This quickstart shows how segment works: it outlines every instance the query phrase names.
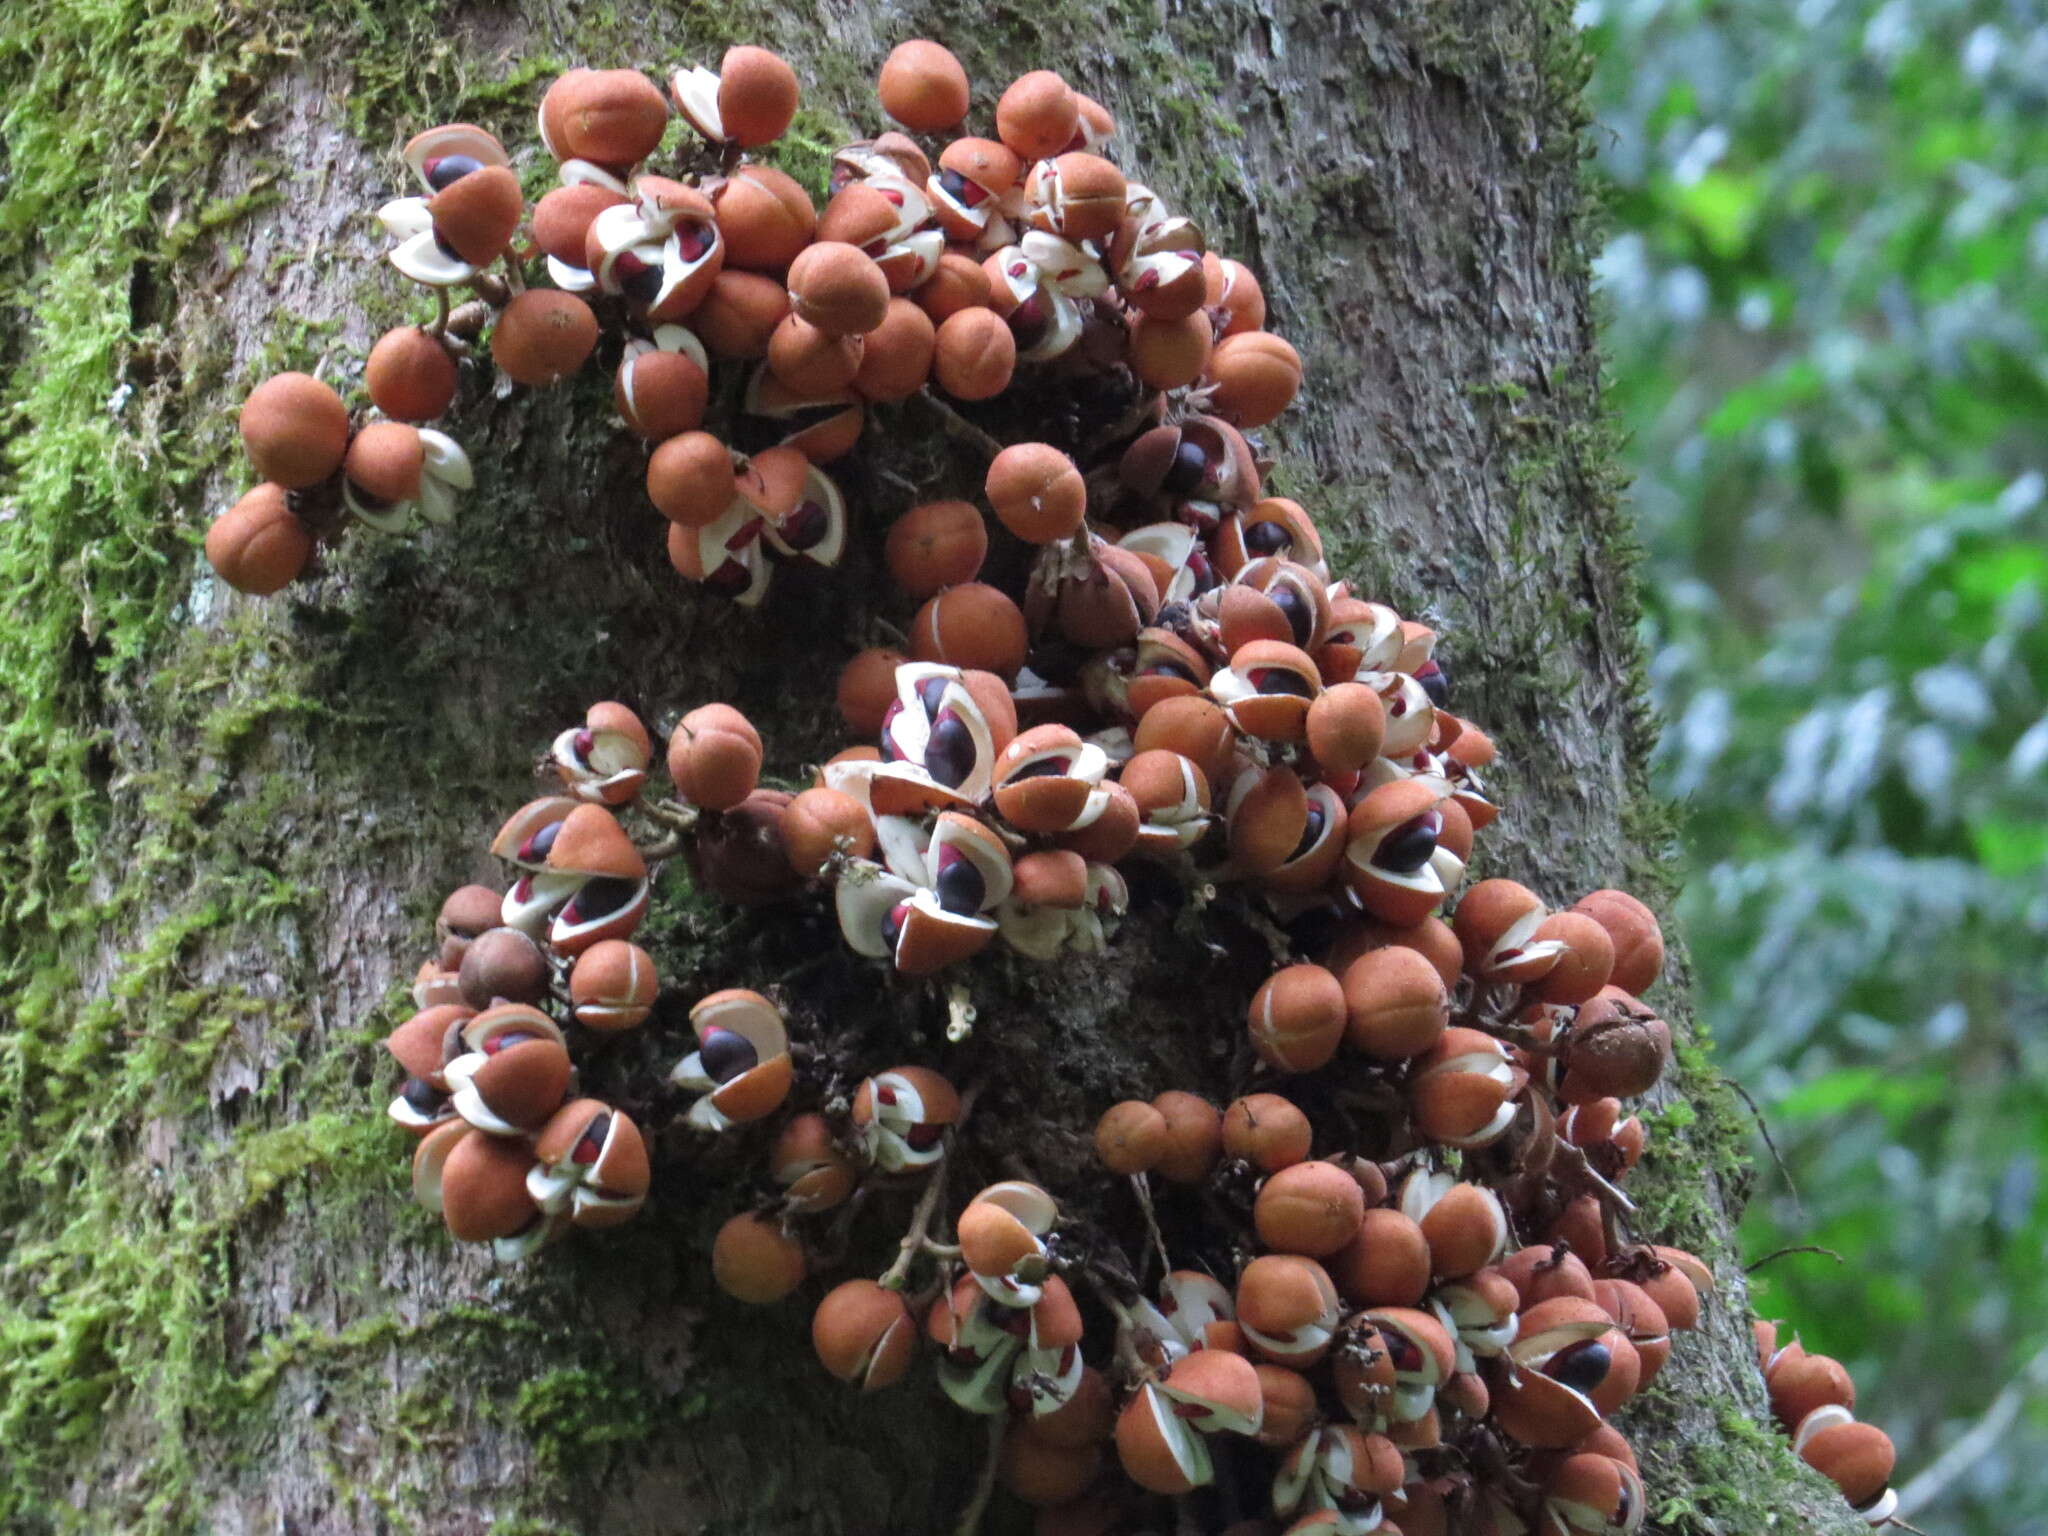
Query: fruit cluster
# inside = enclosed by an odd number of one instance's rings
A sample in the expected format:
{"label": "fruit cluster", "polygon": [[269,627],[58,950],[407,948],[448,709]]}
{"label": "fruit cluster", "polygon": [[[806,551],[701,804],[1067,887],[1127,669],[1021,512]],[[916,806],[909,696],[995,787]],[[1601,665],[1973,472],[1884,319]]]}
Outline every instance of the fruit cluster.
{"label": "fruit cluster", "polygon": [[[825,207],[784,171],[746,156],[781,139],[798,108],[799,84],[787,63],[765,49],[733,47],[718,69],[677,69],[666,96],[637,70],[570,70],[541,100],[538,131],[560,181],[529,210],[505,145],[478,126],[451,123],[417,134],[403,153],[421,191],[380,208],[395,270],[436,295],[434,320],[389,331],[369,353],[362,380],[372,411],[358,421],[331,386],[301,373],[279,374],[251,393],[240,424],[261,484],[215,522],[205,545],[214,570],[242,591],[268,596],[308,570],[317,541],[345,532],[349,517],[385,532],[446,518],[471,472],[459,448],[427,423],[451,408],[471,346],[488,332],[490,361],[509,385],[546,388],[579,372],[603,343],[618,415],[649,447],[647,494],[670,523],[668,554],[678,572],[748,606],[762,600],[774,557],[834,565],[844,545],[848,510],[838,485],[819,468],[853,448],[872,408],[938,390],[957,402],[1001,397],[1019,372],[1131,376],[1152,391],[1196,387],[1208,411],[1246,430],[1273,419],[1298,389],[1302,365],[1289,344],[1261,330],[1265,300],[1247,268],[1206,252],[1200,231],[1096,152],[1115,131],[1109,113],[1047,70],[1014,81],[996,107],[997,138],[956,137],[933,156],[902,131],[844,147],[834,158]],[[896,50],[880,80],[884,109],[914,132],[952,133],[968,113],[968,79],[948,50],[920,41]],[[671,99],[697,141],[673,176],[650,169],[669,128]],[[738,397],[719,437],[701,429],[714,399]],[[451,309],[453,288],[474,296]],[[554,287],[528,286],[542,269]]]}
{"label": "fruit cluster", "polygon": [[[992,139],[956,138],[935,157],[894,131],[840,151],[822,213],[789,177],[744,155],[783,134],[798,103],[794,73],[763,49],[733,48],[719,70],[677,71],[669,94],[716,164],[675,179],[645,171],[670,119],[662,93],[636,72],[572,70],[541,101],[541,136],[563,179],[527,217],[503,148],[467,124],[430,130],[406,151],[428,194],[386,206],[397,269],[440,294],[466,284],[478,301],[380,341],[365,376],[379,420],[358,426],[326,385],[286,374],[250,397],[243,433],[266,484],[216,524],[208,555],[237,586],[274,591],[304,568],[325,507],[378,526],[442,513],[467,461],[424,421],[450,405],[463,352],[488,320],[498,369],[528,386],[567,377],[611,336],[619,414],[652,445],[647,480],[679,572],[745,604],[766,595],[769,553],[832,565],[852,535],[845,498],[820,466],[852,450],[874,405],[920,397],[985,457],[984,499],[923,501],[888,526],[883,559],[911,614],[900,644],[861,651],[840,674],[836,705],[857,740],[793,791],[763,783],[764,741],[741,709],[710,702],[680,717],[661,752],[672,794],[649,793],[658,745],[632,708],[605,701],[555,739],[544,763],[555,790],[516,811],[491,843],[509,884],[456,890],[390,1048],[407,1076],[389,1115],[416,1136],[414,1191],[455,1235],[521,1258],[570,1230],[630,1219],[650,1190],[649,1142],[625,1108],[578,1093],[605,1037],[646,1023],[660,992],[655,958],[634,942],[662,867],[685,856],[698,889],[734,904],[829,905],[869,984],[960,968],[995,941],[1031,961],[1105,949],[1142,890],[1264,934],[1276,959],[1248,1003],[1243,1066],[1273,1083],[1219,1108],[1179,1088],[1110,1107],[1095,1130],[1105,1186],[1056,1195],[1029,1176],[1000,1178],[952,1213],[944,1196],[976,1096],[927,1064],[826,1066],[818,1042],[791,1038],[802,988],[716,991],[688,1011],[695,1046],[669,1073],[683,1129],[763,1139],[772,1194],[726,1222],[712,1248],[716,1283],[743,1302],[776,1303],[845,1254],[861,1191],[918,1191],[894,1263],[824,1294],[812,1331],[824,1367],[867,1391],[901,1381],[927,1339],[944,1393],[991,1424],[989,1479],[1039,1507],[1046,1533],[1138,1526],[1146,1499],[1227,1483],[1292,1531],[1631,1533],[1646,1519],[1635,1455],[1608,1417],[1658,1373],[1713,1282],[1705,1264],[1632,1235],[1626,1180],[1648,1137],[1625,1103],[1658,1083],[1671,1034],[1646,1002],[1665,959],[1657,918],[1626,892],[1601,889],[1558,911],[1512,879],[1464,880],[1475,841],[1500,814],[1483,783],[1495,745],[1455,712],[1434,633],[1333,578],[1310,512],[1267,489],[1253,433],[1285,409],[1302,381],[1294,349],[1266,331],[1258,282],[1102,157],[1109,116],[1044,70],[1002,93]],[[1889,1518],[1889,1443],[1846,1420],[1845,1377],[1762,1340],[1775,1403],[1805,1454],[1877,1522]],[[1122,407],[1065,447],[979,426],[948,404],[1092,378]],[[967,78],[943,47],[917,41],[890,55],[882,104],[912,131],[953,132],[968,110]],[[747,368],[733,431],[760,443],[750,454],[703,430],[714,360]],[[1130,1245],[1071,1215],[1126,1202],[1142,1220]],[[1022,581],[983,580],[996,539],[1030,551]],[[952,988],[952,1041],[974,1025],[966,982]],[[525,264],[543,254],[554,289],[526,288]]]}

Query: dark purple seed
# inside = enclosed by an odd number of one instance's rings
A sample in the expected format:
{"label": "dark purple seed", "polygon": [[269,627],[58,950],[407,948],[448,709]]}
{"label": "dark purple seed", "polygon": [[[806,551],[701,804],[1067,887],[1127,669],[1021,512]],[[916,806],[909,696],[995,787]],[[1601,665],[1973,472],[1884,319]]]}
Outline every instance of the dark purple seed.
{"label": "dark purple seed", "polygon": [[[881,937],[888,950],[895,951],[910,910],[907,903],[899,903],[891,909],[884,919],[881,929]],[[886,1104],[894,1104],[893,1095],[886,1095],[882,1101]]]}
{"label": "dark purple seed", "polygon": [[526,841],[519,851],[518,858],[521,862],[537,862],[545,859],[561,829],[563,822],[557,821],[542,828]]}
{"label": "dark purple seed", "polygon": [[1199,687],[1199,681],[1191,671],[1179,663],[1171,661],[1160,661],[1147,666],[1140,675],[1173,677]]}
{"label": "dark purple seed", "polygon": [[451,262],[464,263],[465,259],[442,235],[437,225],[433,231],[434,244]]}
{"label": "dark purple seed", "polygon": [[1259,695],[1285,695],[1306,698],[1313,696],[1310,682],[1290,669],[1279,667],[1257,668],[1248,676]]}
{"label": "dark purple seed", "polygon": [[699,1058],[704,1072],[714,1083],[723,1084],[751,1069],[759,1063],[758,1051],[752,1042],[736,1031],[712,1027],[700,1041]]}
{"label": "dark purple seed", "polygon": [[1308,808],[1303,836],[1290,857],[1290,861],[1306,855],[1321,839],[1326,824],[1324,811],[1319,804],[1311,802]]}
{"label": "dark purple seed", "polygon": [[910,1128],[904,1135],[904,1139],[912,1150],[922,1151],[930,1149],[938,1143],[943,1133],[943,1127],[937,1124],[921,1123]]}
{"label": "dark purple seed", "polygon": [[1184,439],[1177,448],[1173,462],[1164,479],[1162,488],[1170,494],[1185,495],[1200,487],[1203,482],[1208,466],[1206,455],[1198,444]]}
{"label": "dark purple seed", "polygon": [[976,207],[989,196],[985,188],[967,179],[958,171],[947,169],[940,173],[940,185],[947,194],[970,209]]}
{"label": "dark purple seed", "polygon": [[1070,759],[1057,756],[1051,756],[1034,761],[1012,772],[1005,781],[1006,785],[1030,778],[1065,775],[1071,765]]}
{"label": "dark purple seed", "polygon": [[1051,324],[1049,309],[1039,296],[1035,295],[1017,306],[1007,318],[1018,348],[1027,351],[1043,340]]}
{"label": "dark purple seed", "polygon": [[1243,542],[1248,552],[1259,557],[1279,554],[1291,548],[1292,539],[1285,525],[1279,522],[1269,520],[1252,524],[1244,533]]}
{"label": "dark purple seed", "polygon": [[448,1096],[423,1079],[415,1077],[407,1079],[401,1095],[405,1103],[422,1117],[437,1114]]}
{"label": "dark purple seed", "polygon": [[490,1038],[483,1044],[483,1053],[493,1056],[516,1045],[528,1042],[539,1037],[527,1031],[511,1029],[501,1031]]}
{"label": "dark purple seed", "polygon": [[642,882],[612,877],[597,877],[585,882],[565,915],[575,924],[599,920],[625,908],[640,892]]}
{"label": "dark purple seed", "polygon": [[594,1164],[602,1153],[611,1123],[611,1116],[601,1113],[593,1119],[573,1149],[570,1160],[577,1165],[586,1166]]}
{"label": "dark purple seed", "polygon": [[1220,578],[1205,555],[1198,551],[1191,555],[1186,568],[1193,577],[1196,595],[1209,591],[1219,584]]}
{"label": "dark purple seed", "polygon": [[814,501],[805,501],[783,522],[778,531],[783,541],[789,548],[800,551],[813,548],[825,538],[830,529],[830,519],[826,509]]}
{"label": "dark purple seed", "polygon": [[741,561],[727,560],[708,576],[703,584],[708,590],[718,595],[730,598],[736,598],[744,593],[752,583],[752,571]]}
{"label": "dark purple seed", "polygon": [[1372,862],[1379,867],[1392,872],[1405,874],[1414,873],[1427,863],[1435,851],[1439,821],[1434,812],[1415,818],[1395,829],[1382,843]]}
{"label": "dark purple seed", "polygon": [[1381,1334],[1395,1371],[1403,1373],[1413,1372],[1420,1369],[1423,1363],[1421,1349],[1409,1337],[1394,1331],[1386,1331]]}
{"label": "dark purple seed", "polygon": [[1544,1369],[1545,1374],[1565,1385],[1581,1392],[1590,1392],[1606,1378],[1611,1362],[1611,1352],[1605,1344],[1596,1339],[1569,1346],[1552,1357]]}
{"label": "dark purple seed", "polygon": [[1433,659],[1427,662],[1414,674],[1417,681],[1435,706],[1441,708],[1447,707],[1450,693],[1451,676],[1441,663]]}
{"label": "dark purple seed", "polygon": [[941,675],[925,679],[918,685],[917,692],[919,700],[929,718],[936,719],[940,713],[943,703],[944,693],[951,680]]}
{"label": "dark purple seed", "polygon": [[482,169],[482,163],[474,157],[460,154],[450,154],[427,161],[424,167],[427,183],[438,192],[470,173]]}
{"label": "dark purple seed", "polygon": [[950,913],[972,916],[980,912],[986,893],[986,881],[982,872],[972,859],[947,848],[951,860],[943,863],[935,882],[935,889],[942,909]]}
{"label": "dark purple seed", "polygon": [[1313,634],[1314,612],[1312,607],[1295,588],[1289,585],[1278,585],[1266,593],[1285,615],[1297,646],[1305,646]]}
{"label": "dark purple seed", "polygon": [[957,788],[967,777],[973,766],[974,744],[971,734],[961,718],[949,710],[933,724],[924,756],[924,768],[935,781],[949,788]]}
{"label": "dark purple seed", "polygon": [[1615,1528],[1626,1529],[1632,1513],[1632,1493],[1628,1484],[1624,1481],[1620,1487],[1615,1511],[1611,1523]]}

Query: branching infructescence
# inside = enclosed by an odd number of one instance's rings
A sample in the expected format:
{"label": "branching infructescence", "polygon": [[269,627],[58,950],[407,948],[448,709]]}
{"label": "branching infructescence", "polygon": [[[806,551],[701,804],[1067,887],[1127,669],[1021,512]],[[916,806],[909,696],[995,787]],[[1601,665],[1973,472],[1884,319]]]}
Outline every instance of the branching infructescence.
{"label": "branching infructescence", "polygon": [[[856,525],[825,464],[854,450],[875,403],[908,401],[985,459],[988,509],[1037,559],[1013,592],[983,580],[991,527],[972,501],[925,500],[889,526],[882,556],[913,614],[901,650],[862,651],[839,677],[837,708],[857,738],[795,795],[762,785],[763,740],[739,707],[704,702],[682,716],[663,752],[671,793],[648,791],[657,745],[634,710],[605,701],[555,739],[543,763],[559,789],[516,811],[492,843],[510,887],[457,890],[391,1048],[408,1077],[390,1115],[419,1138],[414,1187],[456,1235],[522,1258],[569,1230],[629,1219],[653,1176],[635,1119],[576,1090],[572,1048],[647,1021],[658,990],[655,958],[632,941],[671,854],[722,901],[830,906],[867,983],[963,967],[992,945],[1041,962],[1112,945],[1140,864],[1185,895],[1180,921],[1198,935],[1226,921],[1265,943],[1234,1083],[1278,1082],[1219,1108],[1179,1088],[1108,1107],[1094,1133],[1106,1205],[1135,1204],[1127,1235],[1072,1221],[1030,1168],[946,1209],[964,1104],[944,1072],[917,1062],[880,1069],[816,1038],[791,1049],[816,957],[770,991],[720,990],[690,1009],[695,1047],[670,1074],[702,1136],[761,1136],[778,1198],[755,1198],[715,1239],[715,1279],[742,1301],[774,1303],[851,1249],[853,1220],[920,1192],[892,1265],[829,1291],[812,1320],[817,1354],[833,1375],[871,1391],[903,1379],[927,1335],[945,1394],[990,1421],[994,1477],[1062,1529],[1112,1530],[1213,1481],[1256,1495],[1291,1531],[1634,1533],[1647,1508],[1633,1453],[1607,1418],[1659,1372],[1713,1279],[1696,1258],[1644,1242],[1624,1183],[1648,1136],[1623,1103],[1659,1081],[1670,1030],[1642,1000],[1664,965],[1657,917],[1623,891],[1597,890],[1563,911],[1503,878],[1461,889],[1474,841],[1500,813],[1482,785],[1495,745],[1455,712],[1433,631],[1350,591],[1303,506],[1265,492],[1255,433],[1301,386],[1301,360],[1265,323],[1258,281],[1100,154],[1115,124],[1048,70],[1003,92],[992,139],[956,138],[936,154],[898,131],[841,150],[822,214],[793,180],[745,157],[789,126],[799,84],[780,58],[735,47],[718,70],[677,70],[670,91],[706,147],[675,179],[647,170],[670,108],[637,72],[572,70],[547,90],[539,125],[563,179],[528,216],[500,141],[468,124],[429,129],[405,153],[425,192],[384,208],[398,270],[435,291],[442,319],[380,340],[366,372],[374,419],[303,374],[262,384],[242,418],[262,486],[215,524],[207,553],[226,580],[255,593],[285,586],[347,516],[382,530],[450,515],[469,462],[431,420],[457,393],[452,329],[488,334],[492,362],[517,385],[540,388],[579,369],[606,331],[618,338],[617,411],[651,446],[647,483],[678,572],[746,605],[767,595],[769,554],[834,565]],[[1876,1522],[1891,1514],[1889,1442],[1850,1419],[1847,1376],[1759,1327],[1773,1405],[1802,1452]],[[890,56],[882,104],[913,132],[954,133],[967,113],[967,79],[945,48],[919,40]],[[1053,378],[1101,407],[1074,451],[1004,435],[1006,391]],[[1203,1271],[1152,1211],[1152,1179],[1195,1192]],[[725,439],[703,430],[714,366],[749,371]],[[1067,1275],[1117,1320],[1106,1369],[1083,1359],[1084,1316]],[[963,1049],[976,1008],[956,982],[945,1045],[904,1031],[904,1056]],[[904,1294],[920,1255],[941,1271],[923,1296]],[[444,324],[451,286],[477,295]]]}

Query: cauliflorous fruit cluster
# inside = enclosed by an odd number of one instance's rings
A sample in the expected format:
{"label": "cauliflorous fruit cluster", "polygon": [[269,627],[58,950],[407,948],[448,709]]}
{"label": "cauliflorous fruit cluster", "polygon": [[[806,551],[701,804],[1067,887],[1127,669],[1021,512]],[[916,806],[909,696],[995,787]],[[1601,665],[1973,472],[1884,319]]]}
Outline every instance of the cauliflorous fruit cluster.
{"label": "cauliflorous fruit cluster", "polygon": [[[1495,744],[1456,712],[1435,634],[1332,574],[1311,512],[1267,490],[1255,433],[1292,401],[1301,361],[1264,323],[1258,281],[1103,157],[1109,114],[1044,70],[1002,92],[992,139],[955,138],[935,155],[898,131],[840,150],[823,212],[788,175],[745,158],[789,127],[799,85],[774,54],[735,47],[717,69],[677,70],[668,92],[708,157],[678,180],[650,172],[671,107],[637,72],[573,70],[547,89],[539,126],[562,180],[528,215],[499,141],[467,124],[430,130],[406,149],[426,193],[385,207],[397,269],[439,294],[466,285],[482,302],[383,338],[365,376],[378,419],[357,423],[327,385],[283,374],[251,395],[243,433],[265,484],[216,524],[207,552],[226,579],[255,592],[288,583],[337,508],[376,528],[444,515],[467,460],[432,428],[487,317],[498,369],[533,387],[571,375],[611,336],[619,414],[652,445],[647,480],[680,572],[749,605],[766,594],[769,553],[832,565],[855,531],[825,464],[853,450],[873,405],[922,396],[987,457],[982,497],[917,503],[887,526],[882,554],[906,611],[899,643],[860,651],[840,674],[835,703],[856,740],[788,789],[764,781],[762,735],[728,702],[690,708],[660,746],[634,709],[603,701],[549,746],[550,792],[515,811],[490,843],[506,881],[453,892],[390,1049],[406,1076],[388,1114],[416,1137],[414,1191],[457,1237],[520,1259],[570,1231],[629,1220],[648,1196],[654,1161],[633,1114],[580,1091],[580,1073],[656,1011],[658,963],[636,940],[662,869],[683,857],[697,888],[734,906],[830,909],[860,986],[951,972],[950,1041],[973,1033],[973,958],[993,945],[1035,963],[1105,950],[1141,892],[1164,891],[1195,922],[1218,906],[1268,938],[1274,966],[1248,976],[1241,1096],[1224,1107],[1177,1087],[1107,1107],[1095,1129],[1096,1188],[1055,1193],[1020,1169],[952,1209],[946,1191],[978,1094],[931,1064],[841,1060],[805,1034],[803,983],[712,992],[687,1010],[692,1043],[667,1076],[663,1129],[760,1145],[758,1195],[717,1232],[711,1269],[731,1297],[768,1305],[843,1262],[870,1192],[916,1191],[916,1209],[888,1267],[825,1292],[811,1323],[821,1364],[862,1391],[891,1387],[926,1354],[947,1397],[991,1424],[990,1480],[1037,1507],[1045,1533],[1146,1529],[1152,1502],[1224,1482],[1262,1510],[1232,1531],[1629,1534],[1644,1527],[1646,1490],[1613,1414],[1656,1377],[1714,1286],[1708,1265],[1635,1232],[1626,1182],[1649,1137],[1627,1103],[1659,1082],[1671,1033],[1650,1003],[1665,957],[1656,915],[1613,888],[1556,909],[1513,879],[1464,880],[1475,842],[1500,813],[1484,784]],[[1797,1448],[1877,1524],[1891,1517],[1889,1441],[1851,1418],[1847,1376],[1757,1325],[1773,1405]],[[974,425],[930,392],[975,403],[1045,378],[1113,380],[1124,408],[1067,448]],[[955,133],[968,111],[967,77],[944,47],[918,40],[893,52],[880,79],[885,110],[914,133]],[[703,429],[714,362],[741,368],[746,455]],[[1021,581],[984,580],[995,539],[1030,547]],[[1124,1241],[1069,1208],[1129,1217]],[[525,286],[540,255],[555,288]]]}

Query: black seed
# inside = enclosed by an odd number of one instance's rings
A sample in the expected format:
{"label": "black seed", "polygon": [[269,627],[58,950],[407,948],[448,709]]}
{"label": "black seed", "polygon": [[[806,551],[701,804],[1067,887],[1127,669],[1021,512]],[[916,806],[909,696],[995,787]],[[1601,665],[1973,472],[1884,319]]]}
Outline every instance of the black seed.
{"label": "black seed", "polygon": [[662,282],[661,270],[632,257],[623,257],[614,263],[613,271],[619,282],[623,294],[638,304],[649,305],[658,297]]}
{"label": "black seed", "polygon": [[1395,829],[1382,843],[1372,862],[1379,867],[1395,873],[1414,873],[1427,863],[1435,851],[1438,823],[1434,813],[1426,813]]}
{"label": "black seed", "polygon": [[1140,675],[1173,677],[1199,687],[1200,683],[1193,673],[1183,665],[1173,661],[1160,661],[1147,666]]}
{"label": "black seed", "polygon": [[428,184],[437,191],[444,189],[467,174],[482,168],[481,162],[474,157],[460,154],[450,154],[435,159],[426,163],[425,171]]}
{"label": "black seed", "polygon": [[814,501],[805,501],[783,522],[778,531],[784,543],[792,549],[801,551],[813,548],[825,538],[830,528],[830,519],[826,509]]}
{"label": "black seed", "polygon": [[1318,804],[1312,801],[1308,808],[1304,832],[1301,839],[1290,858],[1290,862],[1307,854],[1321,838],[1326,824],[1324,809]]}
{"label": "black seed", "polygon": [[1185,495],[1197,489],[1202,483],[1208,467],[1206,455],[1198,444],[1184,439],[1177,448],[1173,462],[1164,479],[1162,488],[1170,494]]}
{"label": "black seed", "polygon": [[1261,695],[1286,695],[1304,698],[1312,697],[1312,687],[1308,680],[1288,669],[1280,667],[1270,667],[1256,670],[1251,679],[1257,692]]}
{"label": "black seed", "polygon": [[937,719],[942,707],[943,697],[950,680],[940,675],[925,680],[918,685],[917,692],[919,700],[929,718]]}
{"label": "black seed", "polygon": [[464,257],[444,239],[437,226],[433,231],[434,244],[451,261],[460,263],[465,261]]}
{"label": "black seed", "polygon": [[722,1085],[758,1065],[758,1052],[752,1041],[735,1031],[714,1027],[708,1031],[700,1043],[699,1056],[704,1073],[715,1083]]}
{"label": "black seed", "polygon": [[1568,1347],[1552,1357],[1543,1372],[1562,1384],[1582,1392],[1589,1392],[1605,1380],[1611,1361],[1611,1353],[1606,1345],[1597,1340],[1589,1340]]}
{"label": "black seed", "polygon": [[1440,708],[1447,707],[1450,693],[1450,675],[1441,662],[1433,659],[1424,663],[1415,675],[1417,681],[1435,706]]}
{"label": "black seed", "polygon": [[1191,555],[1186,568],[1194,578],[1196,595],[1210,591],[1220,583],[1220,578],[1205,555],[1198,551]]}
{"label": "black seed", "polygon": [[585,882],[565,915],[575,924],[599,920],[625,908],[641,890],[641,882],[610,877],[597,877]]}
{"label": "black seed", "polygon": [[1215,817],[1209,821],[1202,834],[1189,851],[1196,865],[1208,865],[1218,863],[1228,854],[1227,832],[1223,818]]}
{"label": "black seed", "polygon": [[920,1151],[927,1150],[938,1143],[943,1133],[943,1126],[921,1122],[905,1133],[904,1140],[914,1150]]}
{"label": "black seed", "polygon": [[1297,646],[1306,646],[1312,635],[1315,614],[1311,605],[1293,586],[1282,584],[1270,589],[1267,594],[1281,610],[1286,617]]}
{"label": "black seed", "polygon": [[1387,1330],[1382,1332],[1382,1338],[1387,1347],[1389,1357],[1397,1372],[1405,1373],[1419,1370],[1423,1362],[1421,1349],[1410,1339],[1397,1331]]}
{"label": "black seed", "polygon": [[519,851],[518,858],[523,862],[533,862],[545,859],[561,829],[563,822],[557,821],[544,827],[527,840]]}
{"label": "black seed", "polygon": [[1244,533],[1243,542],[1248,552],[1258,556],[1276,555],[1291,548],[1292,539],[1285,525],[1279,522],[1269,520],[1252,524]]}
{"label": "black seed", "polygon": [[969,184],[962,174],[953,169],[943,169],[939,178],[941,188],[947,195],[963,203],[967,201],[967,189]]}
{"label": "black seed", "polygon": [[1071,685],[1078,680],[1082,667],[1094,654],[1056,637],[1049,637],[1032,649],[1027,662],[1030,670],[1049,683],[1061,686]]}
{"label": "black seed", "polygon": [[1008,784],[1031,778],[1064,775],[1070,766],[1070,761],[1064,757],[1052,756],[1034,761],[1011,773],[1004,782]]}
{"label": "black seed", "polygon": [[407,1079],[402,1091],[402,1097],[408,1106],[424,1117],[437,1114],[448,1096],[423,1079],[415,1077]]}
{"label": "black seed", "polygon": [[609,1133],[611,1118],[608,1114],[600,1114],[593,1119],[571,1152],[571,1161],[576,1164],[587,1166],[595,1163],[602,1152],[605,1141]]}
{"label": "black seed", "polygon": [[[881,936],[885,945],[893,954],[908,916],[909,908],[907,903],[899,903],[885,916],[881,929]],[[893,1095],[884,1099],[884,1103],[894,1103]]]}
{"label": "black seed", "polygon": [[974,742],[963,720],[956,714],[947,712],[932,726],[924,757],[924,767],[935,781],[949,788],[957,788],[967,777],[973,766]]}
{"label": "black seed", "polygon": [[974,916],[980,911],[986,894],[986,880],[979,868],[971,858],[957,854],[942,866],[935,882],[935,888],[942,909],[950,913]]}

